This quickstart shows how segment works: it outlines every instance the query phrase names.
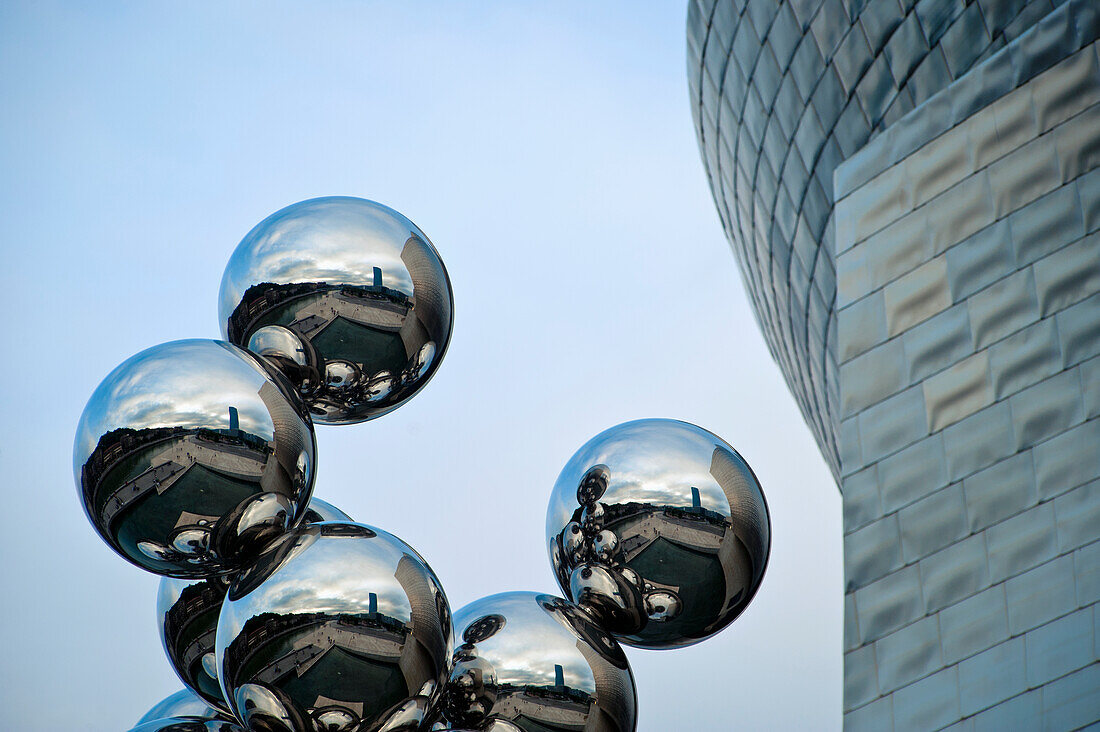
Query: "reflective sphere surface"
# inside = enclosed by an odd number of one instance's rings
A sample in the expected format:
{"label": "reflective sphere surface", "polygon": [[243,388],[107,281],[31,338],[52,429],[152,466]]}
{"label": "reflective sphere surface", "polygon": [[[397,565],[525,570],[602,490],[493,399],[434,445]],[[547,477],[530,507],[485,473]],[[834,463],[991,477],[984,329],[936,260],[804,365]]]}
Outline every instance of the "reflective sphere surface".
{"label": "reflective sphere surface", "polygon": [[216,654],[223,691],[235,714],[253,730],[288,732],[317,729],[333,732],[416,729],[444,676],[451,649],[451,618],[447,600],[434,573],[414,550],[391,534],[356,523],[327,522],[303,524],[264,550],[254,566],[240,573],[231,584],[217,627]]}
{"label": "reflective sphere surface", "polygon": [[126,559],[150,571],[164,576],[203,578],[230,573],[247,563],[267,543],[300,520],[313,487],[316,446],[310,417],[283,377],[257,356],[222,341],[186,340],[161,344],[135,355],[113,370],[95,390],[80,419],[74,445],[74,472],[85,512],[103,539]]}
{"label": "reflective sphere surface", "polygon": [[140,723],[129,732],[249,732],[237,724],[238,723],[225,720],[210,720],[184,716],[179,716],[153,720]]}
{"label": "reflective sphere surface", "polygon": [[[217,625],[221,607],[229,585],[229,579],[190,580],[165,577],[160,582],[157,600],[157,622],[163,647],[174,670],[191,692],[186,692],[193,700],[196,693],[204,706],[213,706],[224,714],[231,715],[218,681],[214,651]],[[307,522],[338,521],[351,521],[348,516],[332,505],[313,496],[309,502],[303,520]],[[149,718],[187,715],[172,711]]]}
{"label": "reflective sphere surface", "polygon": [[183,689],[167,697],[150,708],[139,720],[138,725],[148,722],[174,717],[181,717],[216,720],[223,719],[228,720],[231,716],[211,706],[189,689]]}
{"label": "reflective sphere surface", "polygon": [[[228,588],[228,579],[219,577],[203,580],[190,580],[164,577],[159,584],[157,600],[157,623],[163,647],[174,670],[184,684],[207,704],[232,716],[219,686],[214,651],[218,617]],[[181,716],[173,714],[160,716]]]}
{"label": "reflective sphere surface", "polygon": [[636,692],[631,670],[619,644],[581,609],[560,597],[526,592],[508,592],[477,600],[455,614],[456,647],[449,679],[443,691],[441,708],[452,729],[510,730],[514,727],[544,731],[628,732],[636,727]]}
{"label": "reflective sphere surface", "polygon": [[548,549],[555,575],[565,595],[591,612],[621,643],[644,648],[676,648],[699,642],[724,628],[745,609],[761,583],[770,550],[770,525],[766,503],[758,481],[747,464],[726,442],[700,427],[674,420],[650,419],[625,423],[607,430],[586,443],[568,462],[555,484],[547,512]]}
{"label": "reflective sphere surface", "polygon": [[379,203],[351,197],[326,197],[299,202],[272,214],[249,232],[234,251],[222,279],[219,306],[222,333],[231,343],[255,349],[278,364],[298,387],[318,423],[334,424],[356,423],[390,412],[412,396],[432,377],[448,346],[453,320],[453,300],[448,276],[442,262],[426,235],[403,215]]}
{"label": "reflective sphere surface", "polygon": [[331,504],[314,496],[309,501],[303,520],[312,523],[317,523],[325,521],[354,522],[346,513]]}

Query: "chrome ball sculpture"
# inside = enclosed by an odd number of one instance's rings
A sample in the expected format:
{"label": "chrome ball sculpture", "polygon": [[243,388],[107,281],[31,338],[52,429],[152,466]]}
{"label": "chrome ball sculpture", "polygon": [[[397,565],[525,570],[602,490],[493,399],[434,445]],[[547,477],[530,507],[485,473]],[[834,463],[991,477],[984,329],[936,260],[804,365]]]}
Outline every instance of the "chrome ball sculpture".
{"label": "chrome ball sculpture", "polygon": [[249,232],[235,250],[223,275],[219,303],[222,334],[228,341],[272,359],[295,384],[318,423],[345,424],[372,419],[395,409],[419,391],[435,372],[446,351],[452,329],[453,299],[446,269],[426,235],[403,215],[381,204],[357,198],[331,197],[302,201],[272,214]]}
{"label": "chrome ball sculpture", "polygon": [[554,486],[545,522],[552,569],[565,598],[527,592],[500,593],[471,603],[453,617],[438,579],[421,556],[396,536],[352,520],[340,510],[312,496],[317,462],[313,421],[337,425],[360,422],[391,412],[423,388],[438,367],[450,340],[453,304],[447,272],[428,238],[405,217],[379,203],[337,196],[303,201],[269,216],[244,237],[225,270],[219,300],[223,341],[176,341],[145,350],[117,367],[96,389],[82,415],[74,446],[74,473],[85,512],[102,538],[125,559],[162,577],[157,599],[158,629],[170,663],[187,688],[152,707],[132,732],[412,732],[634,731],[638,721],[633,675],[620,643],[654,649],[684,647],[716,634],[742,612],[760,587],[770,548],[769,513],[757,479],[739,454],[715,435],[688,423],[656,419],[621,424],[591,439],[570,459]]}
{"label": "chrome ball sculpture", "polygon": [[231,573],[244,567],[266,543],[299,522],[312,491],[316,458],[313,426],[308,413],[285,380],[258,356],[229,344],[210,340],[183,340],[155,346],[128,359],[108,375],[91,396],[78,426],[74,447],[74,471],[85,512],[103,539],[123,557],[151,572],[171,577],[206,578]]}
{"label": "chrome ball sculpture", "polygon": [[430,694],[422,693],[426,686],[432,691],[444,679],[451,650],[451,617],[446,597],[433,571],[415,551],[391,534],[361,524],[328,522],[302,525],[265,549],[254,565],[237,575],[230,587],[218,622],[216,654],[223,693],[234,713],[247,727],[273,732],[320,729],[335,732],[374,730],[398,720],[426,713]]}
{"label": "chrome ball sculpture", "polygon": [[[220,689],[214,652],[218,619],[229,584],[228,578],[217,577],[206,580],[188,580],[165,577],[160,582],[157,599],[157,625],[165,652],[176,673],[188,689],[224,715],[232,715]],[[351,521],[350,517],[329,503],[313,496],[308,505],[303,520],[312,523],[324,521]],[[173,713],[160,716],[179,716]]]}
{"label": "chrome ball sculpture", "polygon": [[529,592],[510,592],[483,598],[459,610],[453,618],[457,637],[461,642],[454,652],[449,678],[442,692],[442,712],[453,729],[485,729],[487,725],[510,723],[525,728],[603,732],[628,732],[636,727],[636,690],[630,666],[619,644],[584,611],[560,597]]}
{"label": "chrome ball sculpture", "polygon": [[654,649],[682,647],[704,640],[727,626],[744,610],[758,589],[766,567],[771,542],[767,505],[755,475],[737,452],[720,438],[697,426],[669,419],[648,419],[621,424],[594,437],[575,453],[557,478],[547,511],[546,528],[551,565],[564,595],[587,610],[623,644]]}

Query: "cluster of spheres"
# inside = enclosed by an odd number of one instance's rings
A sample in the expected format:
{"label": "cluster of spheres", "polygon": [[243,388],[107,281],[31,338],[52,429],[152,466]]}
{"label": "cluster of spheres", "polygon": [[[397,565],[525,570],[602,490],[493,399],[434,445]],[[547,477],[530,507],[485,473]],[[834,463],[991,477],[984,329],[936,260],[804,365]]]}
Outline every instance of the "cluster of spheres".
{"label": "cluster of spheres", "polygon": [[423,556],[392,533],[360,523],[313,495],[317,461],[315,423],[345,425],[380,417],[412,398],[434,374],[448,348],[454,305],[446,268],[425,234],[398,212],[368,200],[335,197],[303,201],[271,215],[247,234],[230,258],[220,287],[221,340],[187,340],[161,344],[127,359],[100,383],[81,416],[74,445],[74,475],[86,515],[103,540],[127,561],[162,577],[155,609],[166,656],[186,688],[151,707],[133,732],[536,732],[552,731],[628,732],[637,728],[636,686],[622,645],[659,649],[687,646],[719,632],[742,612],[760,585],[769,555],[770,529],[765,499],[751,469],[730,446],[701,427],[657,418],[621,424],[591,439],[568,462],[554,486],[547,514],[548,553],[563,596],[510,591],[477,600],[453,614],[439,580]]}

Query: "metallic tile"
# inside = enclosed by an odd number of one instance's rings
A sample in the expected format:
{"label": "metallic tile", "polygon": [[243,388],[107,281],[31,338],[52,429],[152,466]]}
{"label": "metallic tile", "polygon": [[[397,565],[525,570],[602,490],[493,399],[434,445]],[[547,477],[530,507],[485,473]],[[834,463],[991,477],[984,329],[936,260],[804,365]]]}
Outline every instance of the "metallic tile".
{"label": "metallic tile", "polygon": [[919,566],[926,609],[932,613],[975,594],[990,585],[984,535],[973,535],[921,560]]}
{"label": "metallic tile", "polygon": [[869,704],[854,710],[845,712],[843,719],[843,725],[845,732],[893,732],[893,695],[886,695]]}
{"label": "metallic tile", "polygon": [[922,383],[930,432],[935,432],[979,411],[993,401],[992,387],[989,376],[989,355],[987,351],[981,351],[927,379]]}
{"label": "metallic tile", "polygon": [[[1061,185],[1061,175],[1057,153],[1052,135],[1033,139],[1028,135],[1029,142],[989,166],[988,170],[993,193],[995,216],[1000,218],[1017,210]],[[1027,118],[1016,118],[1021,125]]]}
{"label": "metallic tile", "polygon": [[899,514],[902,550],[903,556],[907,562],[916,560],[940,549],[967,535],[966,507],[960,482],[931,494],[901,510]]}
{"label": "metallic tile", "polygon": [[888,334],[893,336],[951,306],[951,299],[947,284],[947,262],[945,257],[941,256],[927,262],[911,272],[886,286],[884,293]]}
{"label": "metallic tile", "polygon": [[1058,313],[1056,319],[1061,345],[1064,367],[1069,367],[1100,353],[1100,292],[1087,298],[1081,302]]}
{"label": "metallic tile", "polygon": [[964,358],[973,352],[972,338],[969,321],[969,312],[965,303],[960,303],[906,331],[902,336],[907,373],[908,383],[914,383]]}
{"label": "metallic tile", "polygon": [[958,667],[961,704],[960,712],[964,715],[970,715],[1028,690],[1025,660],[1025,640],[1018,637],[1000,644],[961,662]]}
{"label": "metallic tile", "polygon": [[841,365],[839,371],[840,379],[841,417],[846,418],[892,395],[908,385],[905,361],[905,353],[900,339],[893,339]]}
{"label": "metallic tile", "polygon": [[1039,626],[1076,608],[1075,587],[1073,572],[1073,556],[1065,555],[1048,563],[1008,580],[1005,585],[1010,634],[1015,635]]}
{"label": "metallic tile", "polygon": [[1010,411],[1007,403],[1001,401],[947,428],[943,433],[949,480],[958,480],[1015,453]]}
{"label": "metallic tile", "polygon": [[958,668],[953,666],[936,673],[904,688],[894,692],[894,727],[899,730],[929,730],[939,728],[958,718],[960,697]]}
{"label": "metallic tile", "polygon": [[1096,232],[1036,262],[1033,267],[1040,314],[1044,316],[1065,308],[1100,290],[1100,232]]}
{"label": "metallic tile", "polygon": [[991,373],[993,381],[994,398],[998,400],[1015,393],[1061,370],[1062,356],[1054,318],[1046,318],[996,343],[989,348]]}
{"label": "metallic tile", "polygon": [[1033,448],[1036,474],[1036,481],[1041,499],[1057,495],[1100,476],[1100,450],[1095,449],[1100,443],[1100,419],[1093,419]]}
{"label": "metallic tile", "polygon": [[1100,602],[1100,540],[1075,551],[1073,556],[1075,571],[1077,606],[1084,606]]}
{"label": "metallic tile", "polygon": [[1063,372],[1020,392],[1008,400],[1012,415],[1016,449],[1024,449],[1064,431],[1084,420],[1083,400],[1078,371],[1072,370]]}
{"label": "metallic tile", "polygon": [[860,640],[867,643],[909,623],[924,615],[918,568],[913,565],[897,571],[855,592],[855,599],[859,620]]}
{"label": "metallic tile", "polygon": [[[854,303],[837,314],[838,341],[837,358],[840,363],[847,362],[886,340],[887,335],[883,294],[879,291]],[[969,331],[966,339],[969,343]]]}
{"label": "metallic tile", "polygon": [[1037,689],[1016,696],[980,713],[968,719],[973,723],[972,732],[1000,732],[1014,728],[1036,728],[1041,722],[1041,690]]}
{"label": "metallic tile", "polygon": [[970,531],[977,532],[1036,504],[1038,497],[1031,451],[1025,451],[1012,456],[967,477],[963,482],[963,490],[967,505],[967,513]]}
{"label": "metallic tile", "polygon": [[1072,182],[1044,196],[1011,215],[1008,220],[1017,266],[1023,266],[1061,248],[1067,244],[1081,238],[1084,234],[1082,207],[1077,196],[1077,188]]}
{"label": "metallic tile", "polygon": [[967,299],[971,326],[977,348],[983,348],[1039,319],[1038,303],[1032,270],[1028,267],[1002,279]]}
{"label": "metallic tile", "polygon": [[987,227],[960,242],[947,250],[949,287],[953,301],[958,302],[1015,270],[1015,263],[1007,220],[1001,220]]}
{"label": "metallic tile", "polygon": [[864,704],[876,698],[879,694],[876,678],[874,655],[874,646],[867,645],[845,654],[844,663],[844,708],[847,709]]}
{"label": "metallic tile", "polygon": [[890,515],[844,536],[845,591],[850,592],[867,585],[902,566],[902,557],[897,515]]}
{"label": "metallic tile", "polygon": [[1078,729],[1095,721],[1100,714],[1100,663],[1094,663],[1088,667],[1046,685],[1043,689],[1042,703],[1043,703],[1042,715],[1044,726],[1053,729]]}
{"label": "metallic tile", "polygon": [[1065,553],[1096,540],[1098,536],[1097,527],[1100,527],[1100,479],[1080,486],[1060,496],[1053,501],[1056,527],[1058,552]]}
{"label": "metallic tile", "polygon": [[1058,552],[1057,547],[1053,503],[1048,501],[1023,512],[985,530],[990,574],[992,581],[996,583],[1015,576],[1056,556]]}
{"label": "metallic tile", "polygon": [[868,462],[875,461],[908,445],[925,436],[928,432],[923,393],[920,387],[912,387],[860,413],[858,419],[863,460]]}
{"label": "metallic tile", "polygon": [[989,648],[1008,635],[1007,614],[1004,586],[1000,584],[975,594],[956,604],[945,608],[938,613],[942,642],[944,662],[949,665]]}
{"label": "metallic tile", "polygon": [[848,533],[878,519],[883,515],[879,493],[879,485],[876,466],[873,465],[861,471],[842,478],[842,492],[844,532]]}
{"label": "metallic tile", "polygon": [[929,616],[880,639],[873,644],[877,669],[878,687],[881,693],[893,691],[943,667],[938,620],[936,616]]}
{"label": "metallic tile", "polygon": [[1083,667],[1095,661],[1092,608],[1085,608],[1028,632],[1025,637],[1027,682],[1030,687],[1040,686],[1068,673]]}

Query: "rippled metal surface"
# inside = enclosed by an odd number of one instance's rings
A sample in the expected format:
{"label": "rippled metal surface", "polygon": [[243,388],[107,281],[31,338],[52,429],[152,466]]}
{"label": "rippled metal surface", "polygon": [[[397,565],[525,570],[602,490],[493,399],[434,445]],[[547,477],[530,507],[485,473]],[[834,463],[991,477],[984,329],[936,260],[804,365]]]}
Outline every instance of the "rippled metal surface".
{"label": "rippled metal surface", "polygon": [[208,340],[185,340],[161,344],[133,356],[110,373],[93,393],[81,417],[74,444],[74,473],[86,514],[104,540],[129,561],[159,575],[203,579],[237,570],[270,540],[298,522],[313,489],[316,447],[311,419],[285,380],[259,358],[228,343]]}
{"label": "rippled metal surface", "polygon": [[231,585],[217,626],[216,653],[222,688],[235,714],[253,730],[286,732],[317,729],[333,732],[364,732],[416,729],[444,676],[452,645],[450,607],[436,577],[421,557],[404,542],[381,530],[354,523],[327,522],[302,525],[266,549],[253,567],[241,573]]}
{"label": "rippled metal surface", "polygon": [[249,732],[236,723],[224,720],[211,720],[182,716],[178,716],[142,722],[133,728],[129,732]]}
{"label": "rippled metal surface", "polygon": [[167,697],[156,704],[145,713],[138,722],[138,726],[148,722],[174,717],[217,720],[222,719],[228,720],[232,716],[211,706],[198,696],[190,689],[183,689]]}
{"label": "rippled metal surface", "polygon": [[433,375],[447,348],[453,321],[453,298],[445,267],[426,235],[402,214],[375,202],[350,197],[326,197],[295,203],[268,217],[247,234],[232,255],[222,279],[219,308],[223,336],[235,344],[248,347],[275,362],[297,386],[317,422],[332,424],[356,423],[385,414],[411,398]]}
{"label": "rippled metal surface", "polygon": [[517,726],[525,730],[551,731],[628,732],[636,727],[636,692],[630,667],[620,645],[581,609],[562,598],[528,592],[509,592],[483,598],[459,610],[454,619],[456,634],[461,643],[455,650],[450,676],[442,695],[441,708],[452,729],[490,729],[503,732]]}
{"label": "rippled metal surface", "polygon": [[700,427],[674,420],[652,419],[625,423],[599,434],[576,452],[558,477],[549,503],[546,526],[550,558],[557,580],[566,596],[585,607],[624,644],[646,648],[675,648],[698,642],[721,630],[736,618],[752,599],[763,577],[770,549],[770,525],[764,496],[749,466],[726,442]]}
{"label": "rippled metal surface", "polygon": [[[229,585],[228,578],[214,578],[207,580],[190,580],[165,577],[160,582],[157,600],[157,622],[163,647],[174,670],[186,686],[208,704],[227,714],[232,714],[223,696],[218,680],[214,653],[216,630],[221,607]],[[349,517],[334,506],[313,496],[309,502],[303,520],[314,523],[324,521],[352,521]],[[181,716],[177,712],[157,716]]]}

